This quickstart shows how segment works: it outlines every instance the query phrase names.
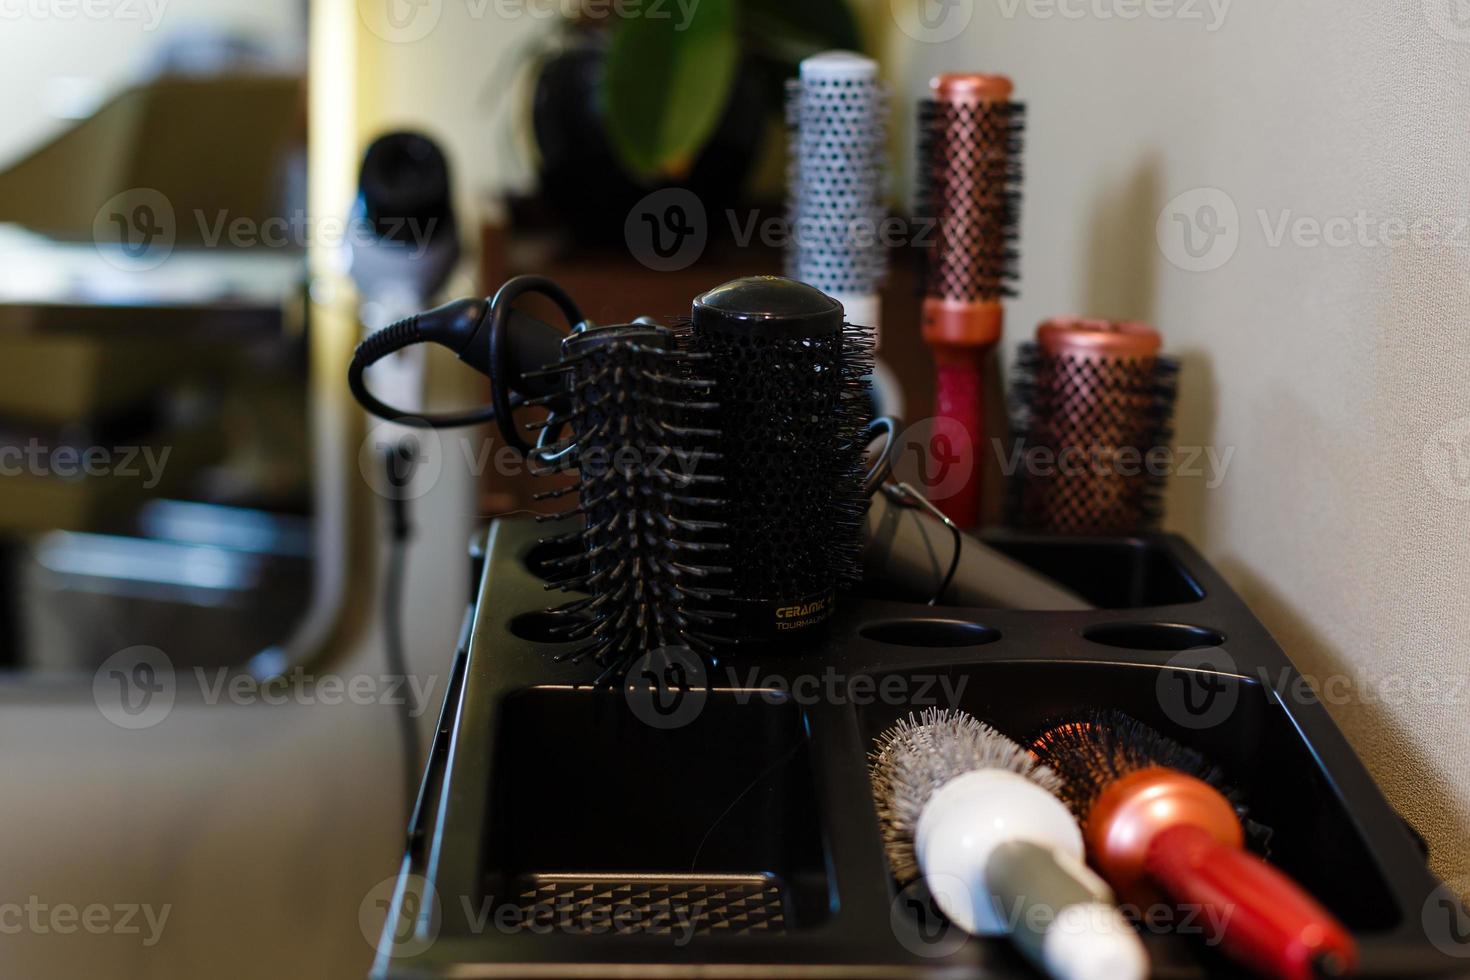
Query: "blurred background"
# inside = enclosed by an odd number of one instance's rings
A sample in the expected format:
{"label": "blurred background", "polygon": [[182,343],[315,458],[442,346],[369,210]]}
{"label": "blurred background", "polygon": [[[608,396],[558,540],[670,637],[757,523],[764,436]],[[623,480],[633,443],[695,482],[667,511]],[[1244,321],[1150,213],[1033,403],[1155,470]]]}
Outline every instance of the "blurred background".
{"label": "blurred background", "polygon": [[[1068,312],[1155,322],[1184,364],[1176,443],[1211,451],[1218,464],[1170,483],[1168,521],[1219,566],[1310,678],[1348,680],[1331,709],[1394,803],[1431,841],[1438,874],[1470,882],[1470,735],[1465,726],[1470,577],[1470,204],[1470,26],[1452,0],[1385,5],[1363,0],[1161,4],[1138,16],[1134,4],[911,0],[668,0],[671,33],[593,0],[30,0],[0,7],[0,589],[1,903],[142,904],[171,910],[158,936],[0,930],[0,965],[13,977],[362,977],[403,845],[402,697],[425,739],[433,729],[467,597],[466,544],[484,518],[531,506],[523,474],[497,462],[488,430],[425,436],[412,490],[396,486],[383,458],[403,432],[371,422],[347,398],[345,362],[362,332],[446,296],[486,293],[517,272],[552,274],[601,322],[683,313],[694,294],[737,275],[780,271],[780,245],[758,229],[783,213],[782,85],[801,57],[830,47],[858,48],[879,59],[893,94],[891,205],[900,216],[912,207],[913,105],[939,70],[1007,72],[1029,109],[1021,281],[1001,361],[1039,320]],[[932,369],[918,333],[913,249],[898,248],[884,299],[885,353],[911,419],[930,414]],[[426,411],[478,404],[488,393],[478,375],[432,353],[381,382]],[[394,639],[380,625],[386,571],[402,579],[402,655],[414,684],[395,685]],[[414,533],[407,545],[385,533],[391,498],[407,497]],[[326,678],[363,681],[361,697],[322,692]],[[1214,224],[1175,228],[1207,204]],[[167,706],[134,695],[167,688]]]}

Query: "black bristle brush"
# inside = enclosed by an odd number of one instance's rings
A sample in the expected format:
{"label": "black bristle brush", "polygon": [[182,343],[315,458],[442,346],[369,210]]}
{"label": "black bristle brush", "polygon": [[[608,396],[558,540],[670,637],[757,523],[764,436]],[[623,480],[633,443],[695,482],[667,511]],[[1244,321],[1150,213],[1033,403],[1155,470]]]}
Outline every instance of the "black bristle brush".
{"label": "black bristle brush", "polygon": [[811,286],[778,276],[738,278],[696,298],[687,330],[688,349],[706,357],[699,371],[712,380],[710,420],[720,435],[711,442],[719,457],[711,469],[722,477],[721,517],[726,529],[729,598],[716,603],[733,617],[718,627],[721,634],[737,642],[798,638],[829,620],[836,590],[861,579],[860,558],[868,498],[862,487],[873,356],[872,330],[846,322],[842,304]]}
{"label": "black bristle brush", "polygon": [[1223,770],[1199,752],[1168,737],[1123,712],[1114,710],[1096,710],[1050,727],[1035,740],[1031,750],[1064,780],[1058,794],[1080,818],[1090,810],[1098,793],[1110,783],[1140,769],[1155,765],[1176,770],[1209,784],[1227,798],[1240,817],[1246,814],[1237,791],[1229,785]]}
{"label": "black bristle brush", "polygon": [[1030,745],[1037,758],[1064,779],[1063,797],[1081,822],[1090,861],[1126,901],[1146,906],[1161,893],[1177,903],[1202,910],[1221,923],[1220,946],[1225,953],[1266,975],[1291,980],[1343,976],[1353,971],[1358,956],[1353,938],[1323,906],[1282,873],[1246,849],[1238,805],[1223,790],[1223,773],[1199,754],[1119,711],[1099,711],[1048,729]]}
{"label": "black bristle brush", "polygon": [[546,423],[570,431],[562,441],[538,449],[532,457],[542,472],[575,468],[579,476],[576,485],[536,495],[539,500],[577,492],[578,506],[542,520],[582,519],[584,527],[556,539],[581,543],[580,552],[553,565],[552,587],[585,595],[552,611],[567,621],[557,629],[558,639],[582,644],[567,656],[574,661],[590,656],[605,668],[598,682],[621,676],[636,656],[665,646],[707,650],[710,628],[721,614],[706,607],[726,592],[713,584],[729,570],[714,557],[725,550],[720,475],[710,471],[720,460],[708,446],[720,433],[708,423],[716,407],[708,399],[715,383],[696,372],[704,357],[679,350],[674,332],[659,326],[634,324],[591,328],[566,338],[561,362],[547,371],[565,376],[568,392],[559,396],[569,408]]}

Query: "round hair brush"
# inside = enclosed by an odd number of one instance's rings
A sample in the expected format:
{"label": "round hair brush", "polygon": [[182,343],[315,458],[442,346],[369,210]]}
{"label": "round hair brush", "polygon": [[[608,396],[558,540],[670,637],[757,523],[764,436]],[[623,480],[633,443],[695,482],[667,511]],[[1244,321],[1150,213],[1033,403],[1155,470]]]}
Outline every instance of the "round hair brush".
{"label": "round hair brush", "polygon": [[1066,781],[1062,795],[1082,823],[1091,861],[1127,902],[1148,903],[1159,890],[1176,901],[1227,912],[1221,946],[1226,953],[1263,974],[1292,980],[1342,976],[1353,971],[1357,946],[1342,925],[1312,897],[1279,871],[1244,849],[1241,820],[1235,806],[1221,789],[1222,775],[1201,756],[1121,712],[1100,712],[1047,731],[1032,744],[1033,753]]}
{"label": "round hair brush", "polygon": [[1061,317],[1040,325],[1035,343],[1021,346],[1013,389],[1016,436],[1027,450],[1047,450],[1052,461],[1043,472],[1024,466],[1013,476],[1009,505],[1011,524],[1028,529],[1084,534],[1131,534],[1156,528],[1162,513],[1163,472],[1153,457],[1170,443],[1178,364],[1158,355],[1162,342],[1158,332],[1144,323]]}
{"label": "round hair brush", "polygon": [[1137,935],[1113,905],[1111,890],[1083,865],[1083,841],[1075,820],[1056,795],[1061,780],[1018,745],[962,711],[930,708],[917,718],[911,715],[880,736],[870,757],[872,785],[886,849],[895,877],[904,883],[923,874],[937,904],[949,920],[974,935],[1008,935],[1021,951],[1050,975],[1065,980],[1128,980],[1147,976],[1148,960]]}
{"label": "round hair brush", "polygon": [[729,569],[710,561],[725,546],[718,539],[726,524],[713,518],[723,502],[715,497],[721,477],[704,471],[719,460],[701,446],[719,434],[706,423],[714,407],[703,396],[713,382],[694,373],[700,356],[677,351],[674,333],[660,326],[638,324],[590,328],[566,338],[561,362],[548,371],[566,377],[567,391],[554,397],[569,402],[570,409],[547,420],[552,429],[568,426],[571,434],[563,441],[538,448],[532,457],[543,473],[565,468],[578,470],[578,484],[538,495],[539,500],[578,492],[577,507],[542,519],[583,518],[584,528],[558,539],[581,541],[581,552],[554,564],[555,588],[588,594],[553,611],[567,620],[557,631],[560,640],[584,643],[569,656],[575,661],[590,655],[607,669],[598,681],[621,674],[633,657],[660,647],[708,648],[706,630],[719,615],[702,607],[723,593],[710,585]]}
{"label": "round hair brush", "polygon": [[999,75],[944,74],[931,81],[931,98],[920,103],[917,211],[921,229],[934,237],[926,257],[923,285],[922,330],[935,359],[937,374],[936,417],[952,420],[969,444],[957,448],[974,459],[969,484],[940,505],[955,522],[966,529],[979,523],[986,399],[984,368],[986,355],[1000,340],[1003,327],[1002,299],[1013,294],[1018,258],[1014,245],[1018,230],[1021,139],[1023,127],[1023,108],[1010,100],[1013,88],[1009,79]]}
{"label": "round hair brush", "polygon": [[836,588],[860,578],[859,557],[867,500],[862,483],[872,350],[869,330],[845,322],[841,304],[813,287],[778,276],[740,278],[702,294],[693,304],[689,348],[705,357],[699,368],[713,383],[708,421],[720,433],[707,444],[717,454],[710,471],[722,477],[720,518],[729,548],[720,561],[731,571],[719,584],[731,593],[716,606],[733,617],[719,629],[729,640],[752,641],[799,637],[824,624],[831,615]]}
{"label": "round hair brush", "polygon": [[886,101],[875,60],[848,51],[829,51],[802,60],[797,78],[788,82],[787,113],[792,149],[788,172],[790,225],[793,230],[785,261],[788,276],[816,287],[843,304],[848,320],[875,328],[875,344],[880,315],[879,290],[886,274],[886,251],[878,236],[887,211],[883,198],[886,146]]}

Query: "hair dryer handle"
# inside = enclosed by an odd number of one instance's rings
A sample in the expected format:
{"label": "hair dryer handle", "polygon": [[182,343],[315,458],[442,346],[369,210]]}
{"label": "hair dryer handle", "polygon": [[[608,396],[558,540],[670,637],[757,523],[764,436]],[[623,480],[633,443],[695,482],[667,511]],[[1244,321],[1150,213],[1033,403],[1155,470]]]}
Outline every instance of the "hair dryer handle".
{"label": "hair dryer handle", "polygon": [[1293,881],[1259,857],[1239,848],[1220,842],[1200,827],[1180,824],[1160,832],[1150,843],[1145,866],[1147,873],[1177,901],[1220,909],[1230,914],[1224,925],[1223,948],[1228,954],[1267,975],[1288,980],[1300,980],[1347,975],[1356,967],[1356,944],[1343,926],[1324,908]]}

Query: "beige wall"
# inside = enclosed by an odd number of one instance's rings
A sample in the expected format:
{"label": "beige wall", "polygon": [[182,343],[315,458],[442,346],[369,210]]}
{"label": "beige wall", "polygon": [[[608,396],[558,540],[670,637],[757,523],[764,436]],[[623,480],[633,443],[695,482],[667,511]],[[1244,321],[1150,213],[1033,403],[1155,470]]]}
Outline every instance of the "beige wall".
{"label": "beige wall", "polygon": [[[1224,481],[1213,491],[1200,479],[1174,481],[1168,523],[1191,538],[1222,568],[1306,674],[1349,677],[1353,696],[1331,709],[1396,806],[1432,839],[1436,868],[1449,877],[1470,874],[1470,600],[1470,478],[1456,464],[1470,448],[1470,171],[1470,22],[1455,32],[1453,0],[1385,3],[1378,0],[1235,0],[1219,26],[1204,0],[1201,19],[1103,19],[1094,12],[1143,8],[1126,0],[1061,0],[1060,8],[1084,17],[1046,16],[1056,5],[958,0],[951,16],[974,15],[963,36],[947,43],[923,43],[890,28],[887,46],[901,105],[918,96],[931,72],[972,68],[1010,73],[1029,108],[1022,296],[1010,309],[1012,344],[1046,316],[1070,312],[1151,319],[1184,362],[1178,443],[1235,451]],[[1196,188],[1218,188],[1237,210],[1238,249],[1219,269],[1191,272],[1172,264],[1155,232],[1166,203]],[[1310,233],[1272,245],[1281,217],[1355,220],[1362,211],[1372,244],[1313,245]],[[1182,257],[1182,232],[1170,219],[1163,246]],[[912,146],[905,118],[898,144]],[[1342,244],[1342,223],[1327,229]]]}

